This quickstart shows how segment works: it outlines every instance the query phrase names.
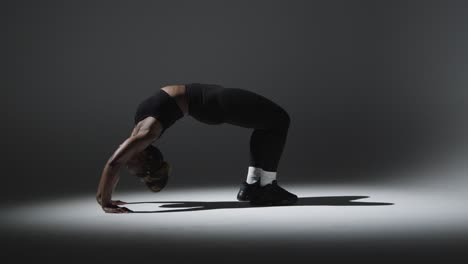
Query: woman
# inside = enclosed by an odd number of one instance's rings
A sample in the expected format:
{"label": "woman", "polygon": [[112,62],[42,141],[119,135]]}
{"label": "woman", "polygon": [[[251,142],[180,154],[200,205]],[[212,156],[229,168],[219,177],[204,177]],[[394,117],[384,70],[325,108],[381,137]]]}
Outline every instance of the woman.
{"label": "woman", "polygon": [[253,205],[278,205],[293,204],[298,200],[297,196],[280,187],[276,180],[277,168],[286,142],[290,121],[288,113],[278,105],[266,98],[253,92],[237,88],[226,88],[220,85],[210,84],[190,83],[192,84],[171,85],[160,88],[157,92],[140,103],[135,115],[135,126],[129,138],[123,142],[107,162],[103,170],[99,184],[96,199],[106,213],[126,213],[131,211],[124,207],[118,207],[126,202],[111,199],[112,192],[119,179],[118,172],[125,165],[134,174],[145,179],[148,186],[154,191],[159,191],[166,185],[169,164],[162,160],[162,155],[157,148],[151,145],[155,141],[176,121],[188,114],[200,122],[212,125],[226,123],[242,127],[253,129],[250,139],[250,163],[248,167],[247,177],[241,186],[236,198],[240,201],[249,201]]}

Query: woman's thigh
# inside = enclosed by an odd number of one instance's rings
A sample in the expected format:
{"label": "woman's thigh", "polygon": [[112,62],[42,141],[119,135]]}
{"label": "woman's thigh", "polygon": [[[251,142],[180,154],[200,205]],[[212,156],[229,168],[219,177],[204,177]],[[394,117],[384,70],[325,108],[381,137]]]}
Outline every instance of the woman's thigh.
{"label": "woman's thigh", "polygon": [[235,125],[248,128],[267,129],[275,125],[275,120],[278,115],[276,114],[283,114],[284,110],[282,107],[269,99],[263,96],[251,91],[238,88],[224,88],[219,94],[218,100],[224,116],[224,122]]}

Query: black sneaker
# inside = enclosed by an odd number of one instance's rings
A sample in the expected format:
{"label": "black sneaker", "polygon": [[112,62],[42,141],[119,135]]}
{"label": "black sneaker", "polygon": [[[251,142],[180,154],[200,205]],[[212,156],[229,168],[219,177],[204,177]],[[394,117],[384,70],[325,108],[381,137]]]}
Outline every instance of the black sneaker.
{"label": "black sneaker", "polygon": [[249,201],[254,193],[257,191],[260,186],[258,181],[252,184],[249,184],[245,181],[241,183],[240,189],[237,195],[237,200],[242,201]]}
{"label": "black sneaker", "polygon": [[268,184],[262,187],[259,187],[250,200],[250,205],[288,205],[296,203],[298,199],[296,195],[289,192],[284,189],[278,185],[276,179],[270,184]]}

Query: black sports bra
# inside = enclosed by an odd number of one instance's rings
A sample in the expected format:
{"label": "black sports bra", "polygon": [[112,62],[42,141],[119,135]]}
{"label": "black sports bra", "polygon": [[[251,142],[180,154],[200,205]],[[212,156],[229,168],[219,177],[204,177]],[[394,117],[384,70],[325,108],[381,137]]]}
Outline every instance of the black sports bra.
{"label": "black sports bra", "polygon": [[157,118],[160,122],[163,128],[158,138],[159,139],[165,131],[168,128],[173,125],[176,121],[184,116],[182,111],[176,102],[175,98],[171,97],[168,93],[161,89],[160,89],[151,96],[143,100],[138,106],[135,115],[134,119],[134,123],[136,124],[147,117],[150,116]]}

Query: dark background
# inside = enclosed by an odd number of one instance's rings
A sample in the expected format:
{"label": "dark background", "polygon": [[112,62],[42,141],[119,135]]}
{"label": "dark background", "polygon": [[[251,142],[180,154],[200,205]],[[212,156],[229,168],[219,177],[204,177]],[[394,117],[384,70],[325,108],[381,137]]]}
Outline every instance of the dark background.
{"label": "dark background", "polygon": [[[278,178],[285,183],[299,182],[348,183],[385,182],[393,170],[424,163],[427,157],[441,157],[466,146],[467,81],[468,5],[466,1],[237,1],[1,1],[3,26],[2,87],[3,109],[2,146],[2,193],[9,201],[95,191],[104,163],[131,131],[133,115],[138,102],[163,85],[192,82],[211,83],[251,90],[272,99],[288,111],[293,121],[278,172]],[[246,177],[250,130],[226,124],[215,126],[203,124],[188,116],[178,122],[156,143],[174,168],[169,187],[229,184],[237,185]],[[120,189],[145,188],[133,178],[123,177]]]}

